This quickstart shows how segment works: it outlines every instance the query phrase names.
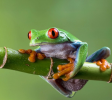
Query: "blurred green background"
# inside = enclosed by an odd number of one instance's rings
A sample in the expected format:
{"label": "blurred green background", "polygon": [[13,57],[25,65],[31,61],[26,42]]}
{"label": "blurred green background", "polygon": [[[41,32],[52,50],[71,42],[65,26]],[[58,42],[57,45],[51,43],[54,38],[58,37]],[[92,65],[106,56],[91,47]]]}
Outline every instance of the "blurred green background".
{"label": "blurred green background", "polygon": [[[112,34],[112,0],[0,0],[0,46],[2,47],[4,46],[9,47],[13,49],[17,49],[17,50],[21,48],[26,49],[30,49],[28,48],[35,49],[30,47],[29,46],[29,41],[27,37],[27,33],[32,29],[42,30],[51,27],[56,27],[69,31],[81,40],[87,42],[89,45],[89,54],[90,54],[104,46],[109,46],[112,50],[112,38],[111,40]],[[60,94],[56,91],[47,83],[44,80],[37,76],[15,71],[0,69],[0,100],[55,100],[67,100],[69,99],[65,97]],[[105,82],[99,81],[89,81],[82,90],[78,91],[76,95],[72,98],[69,100],[112,100],[112,84],[109,84]],[[108,62],[112,62],[112,56],[108,58]]]}

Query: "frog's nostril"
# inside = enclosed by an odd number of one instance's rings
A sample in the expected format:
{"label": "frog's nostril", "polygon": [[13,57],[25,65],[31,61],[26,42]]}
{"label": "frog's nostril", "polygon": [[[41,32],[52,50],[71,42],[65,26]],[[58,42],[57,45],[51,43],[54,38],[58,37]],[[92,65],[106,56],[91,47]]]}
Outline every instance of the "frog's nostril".
{"label": "frog's nostril", "polygon": [[37,39],[39,39],[38,36]]}

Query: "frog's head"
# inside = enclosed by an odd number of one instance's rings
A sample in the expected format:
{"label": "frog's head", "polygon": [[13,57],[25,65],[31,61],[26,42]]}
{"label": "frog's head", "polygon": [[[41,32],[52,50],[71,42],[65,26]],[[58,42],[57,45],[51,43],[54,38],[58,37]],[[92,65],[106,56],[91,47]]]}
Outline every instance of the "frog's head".
{"label": "frog's head", "polygon": [[74,42],[75,40],[79,40],[71,34],[66,31],[63,30],[58,28],[50,28],[50,29],[39,31],[38,31],[34,29],[33,28],[30,32],[29,30],[28,37],[31,41],[30,42],[30,46],[47,45],[45,44],[55,43],[55,44],[59,43],[70,42]]}

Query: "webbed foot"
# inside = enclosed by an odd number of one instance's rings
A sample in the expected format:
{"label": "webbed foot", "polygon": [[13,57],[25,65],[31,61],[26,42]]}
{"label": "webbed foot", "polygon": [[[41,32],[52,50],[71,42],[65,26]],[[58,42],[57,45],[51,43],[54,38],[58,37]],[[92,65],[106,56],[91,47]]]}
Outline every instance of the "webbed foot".
{"label": "webbed foot", "polygon": [[107,71],[105,70],[110,68],[110,67],[109,63],[104,59],[101,59],[101,60],[94,62],[95,63],[99,66],[100,66],[100,70],[103,71]]}
{"label": "webbed foot", "polygon": [[21,49],[18,50],[19,52],[24,54],[25,53],[30,55],[28,58],[29,61],[31,62],[35,62],[36,60],[36,58],[41,60],[45,58],[46,56],[45,55],[41,53],[37,53],[37,52],[30,49],[27,50]]}
{"label": "webbed foot", "polygon": [[70,79],[70,74],[74,69],[74,60],[71,58],[69,58],[67,59],[71,62],[70,63],[63,65],[58,65],[57,69],[58,69],[59,72],[54,74],[53,77],[55,79],[57,79],[62,76],[65,75],[65,77],[61,79],[64,81],[66,81]]}

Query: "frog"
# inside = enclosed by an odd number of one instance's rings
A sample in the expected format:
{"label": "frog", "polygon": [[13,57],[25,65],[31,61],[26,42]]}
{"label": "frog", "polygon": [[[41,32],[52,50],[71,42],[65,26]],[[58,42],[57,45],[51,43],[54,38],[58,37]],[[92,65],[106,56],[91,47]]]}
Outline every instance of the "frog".
{"label": "frog", "polygon": [[[57,67],[58,72],[53,74],[53,79],[50,79],[46,76],[40,76],[45,80],[50,84],[62,94],[67,97],[72,97],[78,90],[82,89],[85,84],[86,84],[88,80],[78,79],[72,79],[79,71],[85,62],[92,62],[96,63],[99,67],[99,70],[104,71],[106,71],[106,69],[111,68],[106,60],[107,57],[109,57],[111,52],[109,47],[104,47],[96,51],[88,57],[88,44],[85,42],[83,42],[76,37],[70,33],[62,29],[54,27],[43,30],[41,30],[41,31],[33,29],[28,32],[28,37],[30,41],[30,46],[33,46],[38,47],[33,52],[29,50],[30,51],[26,51],[30,53],[29,61],[31,62],[35,62],[35,58],[36,52],[38,55],[38,52],[41,56],[40,58],[44,59],[47,58],[52,58],[65,59],[69,61],[69,64],[59,65]],[[24,51],[23,53],[25,53]],[[34,60],[32,60],[33,58]],[[63,75],[63,79],[62,77]]]}

